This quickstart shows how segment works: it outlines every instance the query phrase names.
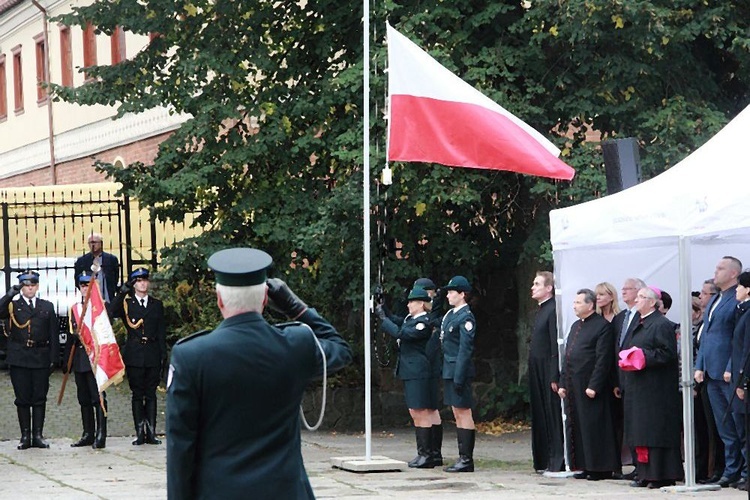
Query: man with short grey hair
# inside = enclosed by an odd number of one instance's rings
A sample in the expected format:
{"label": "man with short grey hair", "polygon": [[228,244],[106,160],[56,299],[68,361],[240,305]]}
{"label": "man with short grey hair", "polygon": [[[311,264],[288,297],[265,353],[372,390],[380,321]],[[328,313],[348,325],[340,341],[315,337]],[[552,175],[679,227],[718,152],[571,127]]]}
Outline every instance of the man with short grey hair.
{"label": "man with short grey hair", "polygon": [[[314,498],[302,459],[300,433],[300,406],[304,392],[310,381],[324,373],[336,371],[351,362],[352,354],[348,345],[331,324],[310,308],[279,279],[267,280],[266,271],[272,264],[271,256],[261,250],[246,248],[231,248],[214,253],[208,261],[208,267],[215,272],[217,305],[224,319],[213,332],[203,331],[178,341],[173,348],[167,387],[167,492],[170,499],[201,498]],[[267,297],[284,315],[298,322],[276,327],[266,322],[262,315]]]}
{"label": "man with short grey hair", "polygon": [[731,354],[731,345],[735,323],[735,310],[738,303],[736,296],[737,278],[742,271],[742,264],[736,257],[724,256],[716,265],[714,276],[714,284],[721,290],[709,302],[704,313],[704,324],[701,336],[701,344],[696,361],[694,377],[697,383],[705,382],[718,432],[724,444],[725,452],[725,469],[717,484],[724,488],[740,480],[742,463],[742,438],[744,431],[741,415],[736,419],[725,416],[732,390],[729,383],[724,381],[723,375]]}

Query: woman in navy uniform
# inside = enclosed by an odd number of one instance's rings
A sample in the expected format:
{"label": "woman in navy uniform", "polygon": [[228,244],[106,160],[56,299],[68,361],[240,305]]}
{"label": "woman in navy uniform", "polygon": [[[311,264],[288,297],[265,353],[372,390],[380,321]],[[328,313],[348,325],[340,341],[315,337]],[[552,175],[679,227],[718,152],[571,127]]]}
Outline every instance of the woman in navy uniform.
{"label": "woman in navy uniform", "polygon": [[430,362],[426,352],[427,344],[432,335],[433,330],[430,321],[431,300],[427,291],[417,286],[409,294],[407,300],[408,314],[399,327],[386,316],[380,305],[377,312],[381,320],[380,328],[396,339],[399,345],[399,355],[396,367],[396,374],[404,383],[404,394],[409,412],[414,422],[417,446],[417,455],[408,465],[415,468],[433,468],[438,465],[442,465],[442,460],[438,463],[433,452],[432,425],[432,414],[436,405],[436,382],[431,376]]}
{"label": "woman in navy uniform", "polygon": [[[70,350],[74,349],[73,360],[71,366],[71,370],[74,374],[77,390],[77,398],[80,406],[83,431],[80,439],[76,442],[71,444],[71,447],[91,446],[95,449],[105,448],[107,432],[106,418],[106,392],[101,392],[101,400],[98,390],[98,385],[93,373],[90,359],[80,339],[76,334],[78,328],[72,313],[69,321],[70,333],[67,338],[63,359],[63,363],[67,363],[70,356]],[[78,286],[84,300],[91,280],[91,276],[83,274],[77,277]],[[79,318],[83,308],[83,303],[75,303],[72,308],[78,308]],[[66,370],[67,366],[62,367]]]}
{"label": "woman in navy uniform", "polygon": [[[10,288],[5,296],[0,299],[0,319],[10,318],[9,335],[7,350],[7,362],[15,395],[15,401],[21,432],[21,439],[17,449],[40,448],[50,448],[43,436],[47,395],[49,387],[49,377],[57,365],[59,353],[59,322],[52,303],[36,297],[39,286],[39,273],[31,271],[26,271],[18,276],[19,284]],[[20,291],[22,295],[14,302],[13,297]]]}
{"label": "woman in navy uniform", "polygon": [[451,406],[456,420],[459,457],[455,464],[445,469],[446,472],[474,472],[473,453],[476,433],[472,412],[473,401],[472,396],[472,381],[475,374],[475,369],[472,360],[476,327],[476,321],[466,301],[467,295],[471,290],[471,286],[464,276],[454,276],[444,288],[447,292],[447,299],[452,309],[447,312],[442,321],[441,332],[443,355],[444,402]]}
{"label": "woman in navy uniform", "polygon": [[[231,248],[213,254],[207,264],[215,272],[217,304],[224,319],[213,332],[202,332],[181,340],[173,347],[167,385],[167,490],[169,499],[207,498],[236,499],[301,499],[314,498],[304,467],[301,452],[299,410],[305,388],[326,369],[330,373],[347,365],[352,359],[351,349],[329,322],[298,298],[283,281],[276,279],[266,281],[266,269],[273,263],[270,255],[257,249]],[[261,316],[268,299],[287,316],[298,321],[281,327],[272,326]]]}
{"label": "woman in navy uniform", "polygon": [[112,316],[122,318],[127,332],[127,340],[121,352],[132,394],[131,404],[136,436],[133,445],[152,444],[161,444],[160,440],[155,437],[157,406],[156,392],[162,371],[166,368],[167,355],[166,344],[166,325],[162,301],[149,295],[149,270],[139,267],[130,274],[130,281],[125,283],[111,305]]}

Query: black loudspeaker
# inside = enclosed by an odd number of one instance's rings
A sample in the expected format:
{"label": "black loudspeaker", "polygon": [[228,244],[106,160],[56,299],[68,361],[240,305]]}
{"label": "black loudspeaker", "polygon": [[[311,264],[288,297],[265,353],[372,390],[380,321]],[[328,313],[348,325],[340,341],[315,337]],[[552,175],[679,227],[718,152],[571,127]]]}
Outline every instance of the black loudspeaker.
{"label": "black loudspeaker", "polygon": [[602,150],[604,159],[608,194],[613,194],[638,184],[641,180],[641,168],[637,141],[633,138],[624,138],[622,139],[610,140],[602,142]]}

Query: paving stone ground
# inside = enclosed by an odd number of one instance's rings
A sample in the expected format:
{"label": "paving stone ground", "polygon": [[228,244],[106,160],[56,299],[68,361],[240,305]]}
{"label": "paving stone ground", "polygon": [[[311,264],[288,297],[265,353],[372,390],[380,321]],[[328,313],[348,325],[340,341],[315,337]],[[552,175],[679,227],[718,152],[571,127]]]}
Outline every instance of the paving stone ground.
{"label": "paving stone ground", "polygon": [[[166,498],[166,450],[164,445],[131,446],[133,430],[130,414],[130,394],[126,382],[108,391],[110,413],[108,446],[102,450],[69,447],[80,434],[79,412],[75,396],[75,383],[70,380],[63,403],[58,408],[56,400],[62,378],[60,373],[53,375],[45,434],[52,447],[47,450],[32,449],[20,451],[16,449],[19,434],[8,372],[0,372],[0,431],[0,499],[36,499],[77,500],[100,499],[132,499],[145,500]],[[388,498],[403,499],[531,499],[564,498],[593,499],[636,499],[667,498],[670,492],[631,488],[626,481],[611,480],[594,482],[569,478],[547,478],[531,471],[529,431],[496,436],[478,435],[475,453],[477,472],[464,474],[449,474],[440,469],[410,470],[402,472],[353,473],[331,467],[331,457],[364,456],[366,444],[362,433],[303,432],[302,453],[317,498],[364,500]],[[414,457],[415,445],[412,430],[403,428],[384,431],[373,431],[372,454],[407,461]],[[681,496],[724,499],[748,498],[746,493],[731,489],[717,491],[681,493]],[[448,460],[456,459],[455,429],[447,426],[443,451]],[[163,432],[164,393],[160,393],[158,432]],[[239,491],[237,498],[247,498]]]}

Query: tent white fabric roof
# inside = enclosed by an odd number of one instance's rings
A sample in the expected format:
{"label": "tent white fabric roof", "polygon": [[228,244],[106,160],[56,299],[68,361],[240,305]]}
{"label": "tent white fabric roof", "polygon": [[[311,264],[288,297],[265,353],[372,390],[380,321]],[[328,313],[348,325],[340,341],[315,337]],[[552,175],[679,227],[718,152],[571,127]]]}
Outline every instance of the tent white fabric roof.
{"label": "tent white fabric roof", "polygon": [[747,151],[747,144],[750,140],[750,105],[716,135],[684,160],[653,179],[616,194],[563,209],[550,212],[551,240],[554,254],[558,295],[562,295],[563,326],[568,328],[574,320],[571,307],[576,290],[584,287],[593,288],[598,282],[609,281],[618,288],[627,277],[640,277],[648,283],[669,292],[676,301],[669,318],[679,322],[679,302],[678,243],[681,238],[689,241],[691,279],[686,294],[693,290],[698,290],[705,279],[712,278],[715,265],[722,256],[731,254],[750,266],[750,181],[750,155]]}
{"label": "tent white fabric roof", "polygon": [[[690,291],[700,290],[703,280],[713,277],[715,265],[725,255],[737,256],[746,266],[750,264],[750,156],[746,151],[750,136],[750,105],[717,134],[684,160],[653,179],[611,196],[550,212],[551,238],[555,267],[555,284],[561,346],[575,318],[571,302],[580,288],[594,288],[597,283],[608,281],[618,289],[628,277],[641,278],[649,285],[668,291],[675,301],[667,317],[683,325],[681,337],[690,339]],[[694,486],[693,419],[692,398],[683,398],[683,417],[685,426],[686,486]],[[683,389],[691,387],[693,369],[692,363],[682,363],[681,383]],[[692,359],[692,342],[681,342],[682,359]]]}

